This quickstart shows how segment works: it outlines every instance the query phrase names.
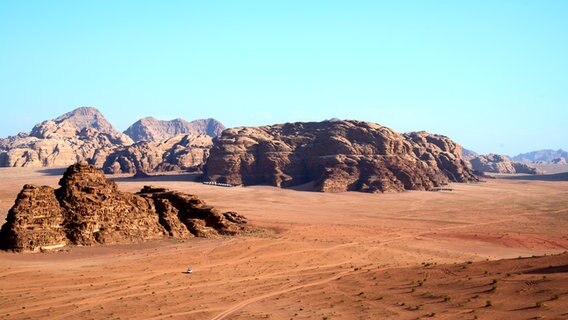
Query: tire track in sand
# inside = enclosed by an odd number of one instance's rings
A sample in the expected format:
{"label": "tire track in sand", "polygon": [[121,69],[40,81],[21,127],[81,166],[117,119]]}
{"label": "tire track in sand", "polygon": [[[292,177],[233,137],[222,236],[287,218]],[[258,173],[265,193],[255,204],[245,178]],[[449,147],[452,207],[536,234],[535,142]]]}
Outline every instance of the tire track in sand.
{"label": "tire track in sand", "polygon": [[238,303],[213,317],[212,320],[220,320],[225,318],[235,312],[245,307],[250,304],[257,302],[264,299],[290,292],[305,288],[319,285],[331,282],[340,278],[346,275],[355,271],[351,270],[347,270],[339,273],[329,278],[288,288],[276,291],[274,291],[248,299]]}

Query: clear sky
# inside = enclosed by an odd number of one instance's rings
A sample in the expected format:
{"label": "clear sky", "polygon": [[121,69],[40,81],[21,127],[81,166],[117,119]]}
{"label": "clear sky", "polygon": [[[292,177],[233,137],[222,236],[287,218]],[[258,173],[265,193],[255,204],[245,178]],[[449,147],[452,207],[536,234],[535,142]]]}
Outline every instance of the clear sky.
{"label": "clear sky", "polygon": [[468,148],[483,153],[491,152],[511,154],[545,148],[568,148],[568,1],[524,0],[452,1],[346,1],[289,0],[283,1],[157,1],[36,1],[2,0],[0,8],[0,137],[30,130],[34,124],[84,105],[96,106],[120,131],[141,117],[150,115],[160,119],[214,117],[228,126],[259,125],[296,121],[322,120],[333,117],[377,122],[399,131],[425,130],[447,135]]}

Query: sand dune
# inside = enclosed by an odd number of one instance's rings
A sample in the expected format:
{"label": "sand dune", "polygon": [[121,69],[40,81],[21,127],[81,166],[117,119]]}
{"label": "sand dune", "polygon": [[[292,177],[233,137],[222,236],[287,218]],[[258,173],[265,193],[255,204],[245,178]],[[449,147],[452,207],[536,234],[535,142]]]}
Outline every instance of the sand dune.
{"label": "sand dune", "polygon": [[[14,319],[74,319],[263,319],[371,319],[376,318],[413,319],[430,317],[452,319],[525,319],[541,315],[551,319],[568,318],[567,255],[518,259],[535,255],[557,254],[568,250],[568,182],[531,181],[495,179],[484,183],[451,185],[452,191],[430,192],[406,192],[398,194],[326,193],[303,192],[266,187],[224,188],[183,181],[175,177],[135,180],[119,175],[117,182],[122,190],[135,191],[149,183],[199,195],[209,203],[226,210],[235,210],[247,216],[253,228],[248,234],[235,238],[199,239],[188,241],[161,241],[138,244],[71,248],[63,252],[36,254],[0,253],[0,317]],[[6,179],[0,187],[0,218],[4,217],[21,186],[26,183],[57,185],[59,175],[28,169],[2,169],[0,175]],[[191,275],[182,273],[190,265],[195,272]]]}

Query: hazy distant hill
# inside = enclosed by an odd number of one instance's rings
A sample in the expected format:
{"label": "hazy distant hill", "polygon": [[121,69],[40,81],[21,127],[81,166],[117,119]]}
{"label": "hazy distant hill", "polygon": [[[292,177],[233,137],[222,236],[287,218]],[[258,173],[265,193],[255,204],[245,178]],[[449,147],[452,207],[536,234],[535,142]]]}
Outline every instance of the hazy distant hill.
{"label": "hazy distant hill", "polygon": [[534,151],[526,153],[522,153],[516,156],[512,157],[512,160],[516,161],[531,162],[552,162],[556,159],[563,158],[568,160],[568,152],[561,149],[556,150],[548,149]]}
{"label": "hazy distant hill", "polygon": [[130,137],[136,142],[145,141],[152,141],[156,142],[165,140],[181,134],[204,135],[215,137],[221,133],[225,128],[222,123],[212,118],[195,120],[190,122],[182,119],[167,120],[159,120],[152,117],[148,117],[138,120],[123,132]]}

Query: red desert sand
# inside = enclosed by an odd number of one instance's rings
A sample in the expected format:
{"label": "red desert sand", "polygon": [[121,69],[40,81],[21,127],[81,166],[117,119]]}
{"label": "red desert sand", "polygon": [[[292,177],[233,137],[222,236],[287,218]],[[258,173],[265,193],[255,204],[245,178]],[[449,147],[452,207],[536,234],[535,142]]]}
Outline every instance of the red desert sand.
{"label": "red desert sand", "polygon": [[[19,254],[0,251],[0,318],[11,319],[420,319],[568,319],[568,181],[552,181],[497,179],[471,184],[452,184],[450,191],[385,194],[304,192],[267,187],[246,187],[226,188],[185,181],[186,176],[167,175],[142,179],[114,176],[121,190],[136,191],[148,184],[194,194],[222,210],[234,210],[246,216],[252,228],[245,235],[212,239],[153,241],[137,244],[66,248],[58,252]],[[29,183],[56,187],[63,170],[6,168],[0,170],[0,216],[2,222],[22,186]],[[184,273],[191,266],[193,274]]]}

